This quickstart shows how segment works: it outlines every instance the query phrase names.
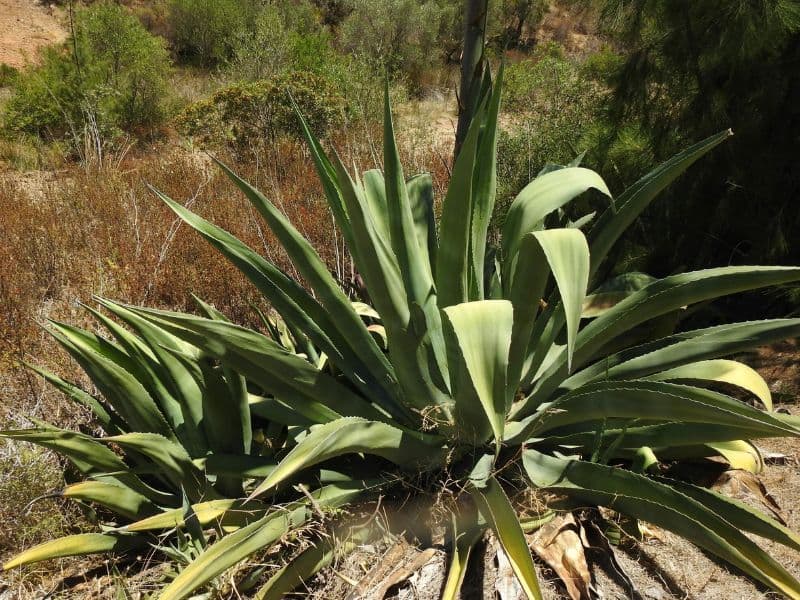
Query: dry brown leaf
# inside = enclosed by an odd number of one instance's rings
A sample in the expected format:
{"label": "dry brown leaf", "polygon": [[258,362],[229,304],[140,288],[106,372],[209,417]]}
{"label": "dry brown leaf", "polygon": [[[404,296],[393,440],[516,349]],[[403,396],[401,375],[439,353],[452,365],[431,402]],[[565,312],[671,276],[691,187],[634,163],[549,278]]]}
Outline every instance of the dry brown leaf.
{"label": "dry brown leaf", "polygon": [[759,478],[752,473],[742,470],[730,470],[721,474],[713,484],[711,488],[730,497],[744,501],[757,502],[768,508],[773,515],[781,524],[787,525],[780,507],[773,497],[767,490]]}
{"label": "dry brown leaf", "polygon": [[532,548],[556,573],[564,583],[571,600],[589,600],[590,594],[591,577],[585,555],[582,540],[581,529],[571,512],[557,517],[545,525],[532,536]]}

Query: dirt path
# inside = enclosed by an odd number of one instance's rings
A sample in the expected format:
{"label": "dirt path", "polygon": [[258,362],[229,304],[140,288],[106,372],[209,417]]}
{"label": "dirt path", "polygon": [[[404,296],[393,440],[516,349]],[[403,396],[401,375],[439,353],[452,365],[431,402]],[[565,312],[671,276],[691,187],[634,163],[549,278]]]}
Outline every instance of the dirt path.
{"label": "dirt path", "polygon": [[29,62],[35,62],[40,47],[62,41],[66,38],[66,31],[62,24],[59,13],[56,9],[46,6],[35,0],[0,0],[0,62],[18,68],[22,67]]}

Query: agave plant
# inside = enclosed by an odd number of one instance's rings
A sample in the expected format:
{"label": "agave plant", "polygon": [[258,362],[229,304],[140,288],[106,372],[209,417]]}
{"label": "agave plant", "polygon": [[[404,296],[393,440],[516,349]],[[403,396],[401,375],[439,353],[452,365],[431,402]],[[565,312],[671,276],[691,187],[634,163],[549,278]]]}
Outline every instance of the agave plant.
{"label": "agave plant", "polygon": [[[549,167],[520,192],[505,216],[500,245],[487,244],[495,197],[496,139],[502,72],[495,86],[486,81],[484,96],[456,161],[437,225],[431,178],[423,174],[406,179],[400,164],[387,93],[383,169],[352,175],[335,154],[328,155],[300,118],[329,205],[367,290],[363,303],[352,303],[313,248],[270,201],[226,166],[219,164],[261,214],[307,285],[307,289],[233,236],[160,193],[161,199],[248,277],[282,318],[270,337],[210,314],[205,317],[106,303],[107,307],[142,334],[142,323],[185,345],[168,351],[160,341],[157,359],[186,365],[191,356],[213,359],[226,374],[239,374],[258,395],[249,406],[276,425],[276,444],[254,469],[239,468],[236,487],[244,480],[250,522],[241,522],[242,504],[232,500],[195,501],[101,535],[110,548],[136,531],[173,527],[189,509],[203,525],[226,524],[230,533],[205,549],[162,591],[161,599],[183,598],[310,519],[312,511],[364,501],[421,472],[430,481],[455,480],[478,514],[458,516],[444,598],[457,598],[471,548],[487,529],[494,531],[528,597],[541,598],[533,561],[518,515],[527,508],[511,501],[521,489],[536,488],[589,505],[603,506],[671,530],[781,593],[800,599],[800,583],[747,536],[750,532],[800,550],[800,538],[775,520],[716,492],[660,475],[659,465],[682,458],[721,455],[735,466],[758,470],[761,458],[749,439],[800,435],[800,428],[790,417],[773,413],[767,385],[751,367],[723,358],[756,345],[800,335],[800,319],[754,321],[653,336],[653,327],[688,307],[728,294],[800,280],[800,267],[724,267],[654,279],[635,275],[602,282],[602,263],[619,237],[664,187],[731,134],[724,132],[693,146],[654,170],[613,200],[600,175],[579,166]],[[332,543],[322,539],[274,574],[256,597],[278,598],[331,559]],[[558,211],[590,189],[609,198],[603,214],[566,223]],[[743,388],[764,403],[764,411],[715,390],[719,381]],[[207,479],[212,456],[190,455],[190,462],[160,461],[159,467],[203,463]],[[36,559],[53,554],[53,547],[30,551]],[[96,479],[120,467],[96,466]],[[95,340],[92,350],[102,356],[106,347]],[[332,467],[338,483],[324,485]],[[364,460],[341,461],[355,454]]]}

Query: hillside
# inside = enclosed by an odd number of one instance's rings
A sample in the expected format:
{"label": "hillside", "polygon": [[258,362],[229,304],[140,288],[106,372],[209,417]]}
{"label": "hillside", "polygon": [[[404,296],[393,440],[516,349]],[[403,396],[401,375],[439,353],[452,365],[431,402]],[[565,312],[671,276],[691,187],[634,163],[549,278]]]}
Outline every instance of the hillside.
{"label": "hillside", "polygon": [[23,67],[27,62],[35,61],[38,50],[44,46],[60,42],[67,37],[67,32],[62,23],[62,16],[58,9],[43,4],[35,0],[0,0],[0,62],[16,68]]}

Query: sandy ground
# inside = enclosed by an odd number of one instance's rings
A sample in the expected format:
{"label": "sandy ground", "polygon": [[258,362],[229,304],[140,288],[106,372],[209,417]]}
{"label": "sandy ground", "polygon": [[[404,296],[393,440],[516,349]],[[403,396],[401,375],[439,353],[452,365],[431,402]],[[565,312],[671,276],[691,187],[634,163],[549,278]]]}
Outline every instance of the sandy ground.
{"label": "sandy ground", "polygon": [[63,41],[66,37],[66,31],[62,24],[58,11],[35,0],[0,0],[0,62],[18,68],[29,62],[35,62],[39,47]]}

